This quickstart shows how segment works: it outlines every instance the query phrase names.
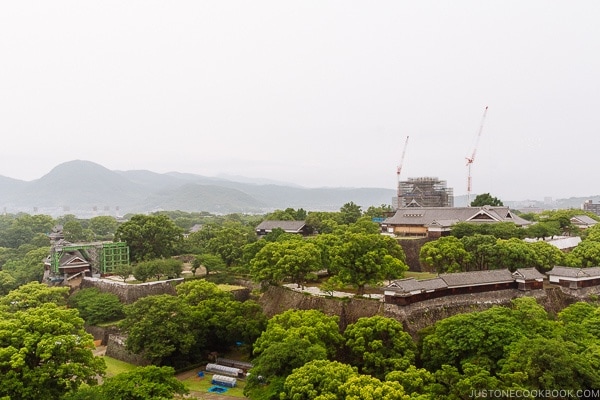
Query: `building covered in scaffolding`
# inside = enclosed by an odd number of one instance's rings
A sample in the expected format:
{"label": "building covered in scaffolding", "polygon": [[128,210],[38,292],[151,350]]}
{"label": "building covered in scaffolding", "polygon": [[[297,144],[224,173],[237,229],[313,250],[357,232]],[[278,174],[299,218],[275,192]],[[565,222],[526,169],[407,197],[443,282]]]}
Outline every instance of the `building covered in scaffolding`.
{"label": "building covered in scaffolding", "polygon": [[409,178],[405,181],[399,182],[397,208],[416,207],[454,207],[454,202],[453,189],[447,187],[447,182],[436,177],[420,177],[416,178]]}
{"label": "building covered in scaffolding", "polygon": [[50,234],[51,248],[49,256],[45,260],[45,271],[44,276],[46,280],[55,284],[67,283],[76,277],[100,275],[112,275],[119,267],[130,265],[129,247],[123,242],[71,243],[65,240],[62,230],[62,226],[55,226]]}

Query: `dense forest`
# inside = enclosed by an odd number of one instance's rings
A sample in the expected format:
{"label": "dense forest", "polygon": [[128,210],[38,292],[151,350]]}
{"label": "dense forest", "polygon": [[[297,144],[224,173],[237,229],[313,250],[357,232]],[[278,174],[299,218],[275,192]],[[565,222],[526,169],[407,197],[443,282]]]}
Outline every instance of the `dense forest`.
{"label": "dense forest", "polygon": [[[457,315],[441,320],[413,336],[405,332],[401,321],[381,316],[363,318],[342,328],[338,316],[327,315],[319,310],[290,310],[266,319],[257,300],[261,290],[255,290],[247,301],[237,301],[223,284],[248,279],[263,288],[288,282],[320,286],[325,291],[342,288],[360,296],[379,287],[386,280],[403,277],[408,268],[398,239],[382,234],[372,218],[383,216],[389,207],[372,207],[365,211],[353,203],[347,203],[337,212],[309,212],[287,208],[262,216],[234,214],[219,216],[203,213],[165,212],[148,215],[128,215],[123,222],[106,216],[83,220],[68,215],[55,220],[45,215],[0,215],[0,398],[43,399],[173,398],[188,392],[173,373],[207,362],[210,352],[233,352],[254,364],[244,385],[246,396],[253,399],[314,399],[539,398],[589,398],[600,394],[600,313],[597,295],[573,304],[556,314],[550,314],[532,298],[515,299],[511,305]],[[557,265],[584,267],[600,265],[600,227],[579,232],[568,221],[582,210],[561,210],[526,216],[536,223],[524,229],[506,224],[482,227],[459,223],[449,236],[424,244],[419,255],[424,269],[434,272],[452,272],[485,269],[534,267],[543,272]],[[131,304],[124,304],[114,295],[93,289],[72,290],[43,283],[44,261],[51,249],[48,234],[54,225],[62,225],[65,239],[74,242],[111,240],[127,242],[133,263],[115,274],[132,283],[186,276],[173,295],[147,296]],[[92,354],[93,338],[85,330],[86,325],[111,324],[127,335],[126,348],[147,358],[152,365],[107,378],[105,362]],[[259,239],[253,229],[263,220],[303,220],[313,234],[303,237],[276,230]],[[540,238],[564,234],[581,236],[583,240],[571,253],[564,253],[543,242],[524,242],[523,237]],[[192,273],[182,274],[185,264]]]}

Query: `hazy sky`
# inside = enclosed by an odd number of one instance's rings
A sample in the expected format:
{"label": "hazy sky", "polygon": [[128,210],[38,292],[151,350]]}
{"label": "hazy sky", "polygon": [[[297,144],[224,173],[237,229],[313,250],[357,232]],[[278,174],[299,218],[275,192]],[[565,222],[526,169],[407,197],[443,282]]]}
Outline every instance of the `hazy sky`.
{"label": "hazy sky", "polygon": [[274,179],[311,187],[396,187],[396,171],[406,139],[410,135],[401,178],[431,176],[446,180],[456,195],[466,194],[467,172],[465,157],[472,154],[485,106],[489,107],[472,170],[473,193],[489,192],[504,200],[600,195],[600,5],[599,1],[422,1],[284,1],[145,1],[1,1],[0,7],[0,175],[25,180],[38,179],[60,163],[76,159],[93,161],[113,170],[145,169],[157,172],[179,171],[211,176],[225,174]]}

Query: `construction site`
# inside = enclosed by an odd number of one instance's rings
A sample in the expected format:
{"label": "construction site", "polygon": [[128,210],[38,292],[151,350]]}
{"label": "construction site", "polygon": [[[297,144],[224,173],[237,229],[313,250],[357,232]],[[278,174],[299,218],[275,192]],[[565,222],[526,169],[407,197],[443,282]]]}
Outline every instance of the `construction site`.
{"label": "construction site", "polygon": [[62,226],[55,226],[50,234],[51,246],[50,254],[45,261],[44,279],[48,282],[57,285],[61,284],[78,285],[83,276],[94,276],[98,277],[113,274],[118,268],[130,265],[129,247],[123,242],[102,242],[80,243],[71,243],[65,240],[62,230]]}
{"label": "construction site", "polygon": [[[397,196],[392,200],[393,208],[398,209],[412,207],[454,207],[454,193],[453,188],[449,188],[446,181],[433,177],[418,177],[401,180],[401,174],[406,152],[408,145],[409,137],[407,135],[401,157],[396,171],[397,177]],[[472,181],[471,172],[472,164],[474,163],[479,143],[488,109],[487,105],[484,110],[476,137],[475,145],[470,156],[466,157],[467,175],[467,207],[471,204]]]}

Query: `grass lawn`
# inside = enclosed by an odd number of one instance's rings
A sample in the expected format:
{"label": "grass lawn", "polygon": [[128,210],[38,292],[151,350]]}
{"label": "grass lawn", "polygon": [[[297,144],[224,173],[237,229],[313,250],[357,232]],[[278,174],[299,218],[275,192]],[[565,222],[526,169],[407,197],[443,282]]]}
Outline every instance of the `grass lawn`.
{"label": "grass lawn", "polygon": [[436,278],[438,275],[434,273],[424,272],[420,272],[406,271],[404,275],[405,275],[405,278],[413,278],[417,280],[427,279]]}
{"label": "grass lawn", "polygon": [[107,366],[107,371],[105,376],[110,377],[117,375],[121,373],[126,372],[133,370],[136,366],[132,364],[115,359],[111,357],[106,356],[102,356]]}
{"label": "grass lawn", "polygon": [[[211,382],[212,374],[205,372],[204,377],[200,378],[195,374],[186,379],[182,381],[190,391],[194,391],[207,393],[209,388],[212,386]],[[224,394],[228,396],[244,398],[243,391],[246,382],[238,380],[236,387],[228,389]]]}

